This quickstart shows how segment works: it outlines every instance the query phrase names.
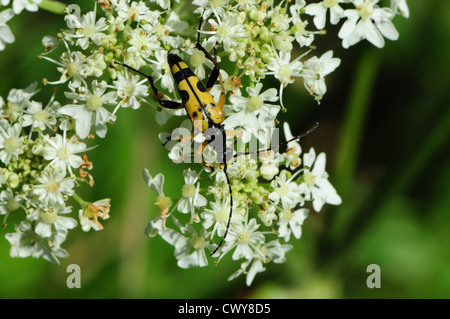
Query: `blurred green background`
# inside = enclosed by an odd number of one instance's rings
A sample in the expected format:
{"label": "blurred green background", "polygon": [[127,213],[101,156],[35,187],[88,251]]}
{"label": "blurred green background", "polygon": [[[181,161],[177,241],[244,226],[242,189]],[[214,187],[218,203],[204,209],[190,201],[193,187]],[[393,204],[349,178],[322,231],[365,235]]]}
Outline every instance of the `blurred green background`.
{"label": "blurred green background", "polygon": [[[84,198],[91,200],[112,197],[111,218],[103,223],[104,231],[84,233],[80,228],[72,230],[64,246],[72,255],[58,266],[42,260],[9,258],[9,244],[3,234],[12,231],[12,220],[0,236],[0,298],[446,298],[450,297],[450,176],[449,152],[450,112],[450,1],[409,1],[410,19],[395,18],[394,22],[400,34],[399,41],[388,41],[382,50],[363,42],[347,50],[337,47],[335,40],[338,29],[329,28],[328,35],[317,44],[320,54],[331,48],[342,61],[341,65],[327,80],[328,91],[319,107],[305,91],[301,80],[286,90],[284,100],[290,111],[280,119],[289,118],[293,132],[302,132],[317,120],[321,123],[319,129],[302,142],[303,151],[308,151],[310,146],[327,153],[327,170],[344,203],[338,207],[326,206],[319,214],[311,213],[304,225],[302,238],[295,242],[285,264],[268,264],[266,272],[257,275],[252,287],[246,287],[244,276],[228,283],[227,279],[239,266],[227,257],[217,266],[185,270],[177,268],[172,247],[159,238],[148,239],[143,234],[147,222],[157,213],[152,204],[155,197],[142,179],[142,170],[147,167],[152,174],[164,171],[166,195],[176,197],[179,186],[183,181],[182,167],[170,163],[157,138],[161,128],[155,123],[155,109],[143,106],[137,111],[119,110],[117,124],[109,126],[106,140],[97,139],[98,147],[90,152],[89,159],[94,162],[95,188],[84,190]],[[9,22],[17,41],[0,54],[0,94],[5,98],[10,88],[23,88],[45,76],[51,80],[60,78],[54,65],[35,57],[42,51],[41,38],[45,35],[52,35],[65,26],[62,17],[41,11],[37,14],[24,13]],[[82,278],[81,289],[68,289],[66,285],[68,264],[80,264]],[[369,289],[366,285],[368,264],[378,264],[381,269],[381,289]],[[48,87],[35,97],[45,102],[52,93]],[[92,1],[79,1],[88,7],[92,7]]]}

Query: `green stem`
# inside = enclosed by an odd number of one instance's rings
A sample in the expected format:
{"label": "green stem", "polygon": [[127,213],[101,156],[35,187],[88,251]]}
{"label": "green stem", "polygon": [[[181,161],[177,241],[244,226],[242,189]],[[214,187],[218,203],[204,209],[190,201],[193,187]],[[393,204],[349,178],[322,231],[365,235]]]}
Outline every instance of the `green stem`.
{"label": "green stem", "polygon": [[85,208],[89,205],[89,202],[83,200],[77,193],[73,193],[72,197],[81,207],[82,208],[84,209]]}
{"label": "green stem", "polygon": [[67,6],[67,4],[58,1],[50,0],[44,0],[39,4],[39,8],[56,14],[63,14],[65,13],[65,9]]}
{"label": "green stem", "polygon": [[372,91],[377,73],[377,69],[380,58],[380,52],[373,49],[368,49],[362,56],[359,62],[351,89],[346,116],[343,124],[340,145],[336,162],[334,183],[339,193],[345,197],[351,186],[356,169],[361,139],[366,118],[367,111],[369,108]]}
{"label": "green stem", "polygon": [[[373,49],[368,49],[360,57],[350,90],[350,95],[348,100],[346,113],[341,131],[337,157],[334,172],[333,184],[340,195],[344,204],[348,206],[349,192],[352,189],[360,150],[360,146],[371,98],[373,88],[377,75],[377,70],[380,59],[380,52]],[[330,236],[339,234],[349,221],[351,210],[339,209],[339,213],[327,215],[325,222],[331,231]]]}

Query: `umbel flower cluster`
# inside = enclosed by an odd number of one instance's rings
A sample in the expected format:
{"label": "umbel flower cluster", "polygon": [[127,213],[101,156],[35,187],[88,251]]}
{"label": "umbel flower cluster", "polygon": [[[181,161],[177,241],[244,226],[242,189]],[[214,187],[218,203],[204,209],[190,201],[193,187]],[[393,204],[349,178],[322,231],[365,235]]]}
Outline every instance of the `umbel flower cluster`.
{"label": "umbel flower cluster", "polygon": [[[173,116],[180,117],[181,128],[191,128],[184,109],[170,110],[159,106],[145,78],[116,63],[123,63],[152,76],[164,99],[179,100],[167,59],[168,53],[179,55],[202,81],[210,74],[213,64],[196,45],[198,31],[202,47],[212,53],[218,51],[217,61],[229,61],[230,68],[221,70],[226,96],[224,129],[241,132],[238,151],[243,152],[254,139],[262,146],[268,146],[280,111],[289,112],[289,105],[283,104],[283,89],[298,81],[318,104],[326,92],[326,76],[336,70],[341,61],[330,51],[318,53],[314,40],[325,35],[327,25],[341,25],[336,44],[348,48],[365,39],[381,49],[386,39],[397,40],[398,33],[392,22],[395,15],[410,16],[405,0],[381,1],[377,0],[267,1],[195,0],[190,3],[165,0],[140,1],[122,0],[97,0],[92,11],[83,11],[76,3],[66,7],[64,17],[67,28],[52,36],[42,38],[45,49],[40,58],[55,64],[61,77],[43,81],[48,85],[59,86],[64,93],[64,101],[53,98],[45,104],[32,99],[38,90],[36,83],[24,89],[12,89],[5,99],[1,98],[0,141],[0,214],[4,216],[3,226],[11,215],[16,215],[15,232],[5,234],[11,245],[11,257],[41,257],[54,262],[69,255],[61,246],[70,230],[80,224],[84,231],[103,229],[98,219],[109,218],[110,199],[103,199],[93,203],[85,202],[74,190],[84,184],[93,185],[93,178],[89,172],[93,165],[85,154],[93,147],[91,137],[105,138],[108,126],[115,123],[123,108],[136,110],[143,106],[154,106],[157,122],[162,125]],[[317,154],[313,148],[303,152],[298,141],[292,141],[279,153],[268,153],[261,156],[240,155],[227,165],[234,203],[230,228],[223,246],[213,256],[209,257],[225,233],[230,209],[230,196],[222,164],[214,164],[214,170],[197,163],[182,172],[185,182],[180,189],[178,199],[165,196],[163,173],[144,171],[145,182],[156,194],[155,204],[159,212],[150,220],[145,231],[148,236],[160,236],[174,248],[178,266],[184,268],[208,265],[210,259],[220,260],[227,255],[241,264],[230,279],[245,273],[247,285],[251,284],[256,274],[265,270],[266,264],[284,262],[294,240],[301,237],[302,225],[310,210],[319,212],[325,204],[339,205],[342,200],[328,180],[325,152]],[[24,9],[36,11],[41,0],[3,0],[0,15],[0,49],[15,40],[6,22]],[[169,143],[168,157],[175,162],[183,160],[180,150],[195,140]],[[272,77],[279,81],[278,88],[266,87],[264,79]],[[222,91],[218,82],[210,92],[217,102]],[[293,138],[288,123],[283,124],[285,140]],[[193,6],[194,15],[183,15],[187,6]],[[214,151],[207,147],[204,156],[215,158]],[[196,30],[202,17],[204,26]],[[163,142],[168,134],[161,133]]]}

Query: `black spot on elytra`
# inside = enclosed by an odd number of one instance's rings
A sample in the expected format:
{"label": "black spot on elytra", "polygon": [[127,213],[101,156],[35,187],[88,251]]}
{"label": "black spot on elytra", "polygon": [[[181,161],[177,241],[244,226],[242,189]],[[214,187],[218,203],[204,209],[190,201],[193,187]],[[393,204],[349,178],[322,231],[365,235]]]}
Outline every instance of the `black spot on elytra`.
{"label": "black spot on elytra", "polygon": [[199,91],[204,92],[206,92],[207,91],[203,84],[199,81],[197,83],[197,87]]}
{"label": "black spot on elytra", "polygon": [[197,118],[198,113],[197,112],[193,112],[192,114],[193,118]]}
{"label": "black spot on elytra", "polygon": [[189,79],[188,78],[193,76],[196,77],[192,70],[188,68],[185,68],[180,70],[174,74],[173,75],[175,81],[178,85],[181,81],[185,80]]}
{"label": "black spot on elytra", "polygon": [[185,90],[179,90],[180,97],[183,103],[185,103],[189,100],[190,96],[188,92]]}

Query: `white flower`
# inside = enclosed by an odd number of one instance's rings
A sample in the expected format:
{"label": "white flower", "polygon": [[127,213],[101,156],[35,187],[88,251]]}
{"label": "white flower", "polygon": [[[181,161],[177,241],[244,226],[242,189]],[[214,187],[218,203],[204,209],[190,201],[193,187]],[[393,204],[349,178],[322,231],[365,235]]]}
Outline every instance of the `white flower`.
{"label": "white flower", "polygon": [[12,7],[14,11],[15,14],[19,14],[24,10],[31,11],[29,12],[34,12],[38,11],[38,5],[43,1],[41,0],[13,0],[13,4]]}
{"label": "white flower", "polygon": [[152,71],[154,75],[154,82],[161,81],[161,87],[170,91],[168,92],[174,92],[174,83],[171,72],[170,67],[167,60],[167,56],[168,52],[165,50],[160,50],[155,52],[156,61],[152,60],[147,60],[152,63],[151,65]]}
{"label": "white flower", "polygon": [[127,52],[133,54],[135,59],[138,57],[143,58],[147,58],[152,55],[154,50],[160,49],[160,43],[157,36],[147,32],[139,28],[131,30],[127,36],[127,42],[132,46],[127,49]]}
{"label": "white flower", "polygon": [[0,51],[3,51],[5,47],[5,44],[9,44],[14,42],[15,38],[8,25],[6,24],[14,15],[13,11],[11,9],[7,9],[0,12]]}
{"label": "white flower", "polygon": [[[302,151],[301,147],[299,143],[299,140],[293,140],[287,144],[287,148],[285,152],[284,154],[283,152],[284,161],[285,165],[291,169],[292,170],[298,167],[301,163],[301,158],[299,157]],[[288,122],[283,123],[283,128],[286,140],[287,141],[291,140],[294,137],[291,132]]]}
{"label": "white flower", "polygon": [[344,0],[324,0],[320,2],[308,4],[305,8],[305,13],[314,16],[313,20],[315,25],[319,30],[325,28],[326,16],[328,9],[330,13],[330,22],[334,25],[336,25],[344,15],[344,9],[338,4],[344,2]]}
{"label": "white flower", "polygon": [[[242,263],[240,269],[238,270],[228,278],[228,282],[229,281],[234,279],[242,274],[246,274],[246,281],[247,287],[251,285],[257,273],[265,271],[264,264],[272,261],[275,263],[283,263],[285,260],[285,256],[286,252],[292,249],[292,245],[281,245],[278,240],[274,240],[259,246],[255,249],[255,253],[252,259],[250,259]],[[246,270],[250,264],[251,265],[250,269]]]}
{"label": "white flower", "polygon": [[[224,123],[226,125],[234,128],[239,127],[243,128],[247,132],[256,136],[264,143],[266,143],[265,129],[272,129],[275,125],[274,121],[280,109],[280,105],[269,104],[265,103],[266,101],[271,102],[276,102],[278,98],[276,89],[271,88],[261,93],[260,92],[263,86],[262,83],[258,83],[255,87],[247,87],[248,98],[236,94],[231,96],[230,99],[234,113],[228,116]],[[262,135],[259,134],[261,129],[264,131]],[[248,140],[243,141],[248,142]]]}
{"label": "white flower", "polygon": [[57,171],[50,168],[46,168],[37,179],[39,184],[35,185],[33,189],[33,193],[37,195],[40,202],[43,203],[44,207],[48,207],[48,205],[59,205],[63,206],[65,201],[64,194],[70,196],[74,193],[74,182],[70,177],[65,178],[67,172],[59,170]]}
{"label": "white flower", "polygon": [[[168,17],[164,20],[159,19],[159,13],[156,17],[152,23],[153,28],[153,32],[157,35],[164,45],[168,44],[174,48],[178,48],[180,44],[185,41],[183,38],[170,36],[169,34],[173,32],[180,33],[189,27],[188,23],[184,21],[181,21],[179,17],[175,11],[171,11]],[[141,26],[145,29],[145,25]]]}
{"label": "white flower", "polygon": [[59,135],[59,134],[49,138],[44,135],[44,139],[49,143],[44,146],[44,158],[51,162],[47,165],[53,165],[56,170],[60,170],[65,171],[67,168],[72,176],[72,168],[78,169],[84,162],[81,156],[76,155],[74,154],[85,152],[88,150],[85,144],[79,141],[76,135],[74,135],[69,139],[65,138],[66,133],[64,130],[64,136]]}
{"label": "white flower", "polygon": [[307,200],[312,200],[313,208],[318,212],[321,210],[322,206],[326,203],[334,205],[339,205],[342,201],[335,189],[328,180],[328,173],[325,171],[326,157],[325,153],[321,153],[316,157],[315,151],[312,147],[310,151],[303,156],[304,170],[303,181],[300,185],[300,190],[301,192]]}
{"label": "white flower", "polygon": [[283,159],[278,152],[268,151],[270,152],[265,153],[265,152],[261,153],[259,157],[261,161],[260,172],[262,177],[267,180],[269,181],[273,179],[279,172],[279,166]]}
{"label": "white flower", "polygon": [[91,76],[100,77],[103,73],[107,66],[104,59],[104,54],[99,52],[95,52],[90,56],[88,57],[82,65],[80,65],[80,71],[79,69],[80,74],[84,77]]}
{"label": "white flower", "polygon": [[207,34],[212,35],[208,38],[208,42],[217,43],[215,42],[222,43],[225,51],[230,52],[231,48],[236,47],[238,39],[242,39],[248,37],[243,24],[239,22],[238,16],[229,16],[223,21],[217,14],[216,17],[217,21],[212,19],[208,20],[212,28],[216,31],[198,31],[203,34]]}
{"label": "white flower", "polygon": [[209,0],[192,0],[192,4],[197,6],[200,8],[198,8],[193,12],[195,13],[202,14],[202,16],[207,17],[214,13],[220,17],[224,18],[227,5],[230,1],[230,0],[211,1]]}
{"label": "white flower", "polygon": [[141,81],[139,76],[131,74],[128,70],[125,70],[125,76],[118,72],[118,80],[113,82],[113,83],[117,91],[118,96],[121,98],[119,103],[113,112],[114,115],[120,107],[129,107],[133,109],[137,109],[141,106],[141,101],[144,97],[148,96],[148,85],[144,83],[148,80],[143,78]]}
{"label": "white flower", "polygon": [[[172,1],[168,0],[151,0],[152,2],[156,2],[161,8],[166,9],[170,8]],[[179,0],[174,0],[177,2],[179,2]]]}
{"label": "white flower", "polygon": [[109,218],[110,204],[111,199],[107,198],[106,199],[102,199],[92,203],[90,203],[83,209],[79,209],[79,215],[80,223],[82,230],[86,232],[90,230],[91,228],[97,231],[102,230],[103,226],[98,219],[101,218],[105,220]]}
{"label": "white flower", "polygon": [[175,256],[178,261],[177,265],[181,268],[189,268],[198,266],[203,267],[208,265],[205,250],[209,245],[208,235],[203,228],[200,234],[197,233],[191,224],[187,224],[184,233],[190,237],[185,237],[185,244],[182,248],[175,251]]}
{"label": "white flower", "polygon": [[60,43],[58,39],[55,37],[49,35],[42,37],[42,43],[45,48],[45,51],[41,54],[45,55],[48,54],[52,52],[58,47]]}
{"label": "white flower", "polygon": [[308,209],[303,208],[293,211],[290,209],[282,209],[279,214],[279,218],[277,223],[278,225],[278,231],[279,237],[282,237],[287,243],[290,239],[290,234],[293,233],[294,237],[298,239],[301,237],[302,230],[301,227],[304,221],[308,215]]}
{"label": "white flower", "polygon": [[283,88],[295,81],[295,77],[300,77],[303,67],[303,63],[298,60],[304,56],[302,54],[297,58],[291,62],[291,51],[279,51],[279,56],[274,48],[275,58],[270,58],[270,61],[267,67],[269,71],[264,74],[269,75],[274,75],[274,77],[280,81],[280,88],[279,93],[281,105],[284,108],[282,101]]}
{"label": "white flower", "polygon": [[143,19],[146,20],[150,15],[150,10],[144,2],[137,2],[133,1],[130,5],[130,1],[126,0],[117,0],[119,1],[114,1],[115,9],[119,17],[125,20],[132,20],[139,21]]}
{"label": "white flower", "polygon": [[384,40],[383,36],[391,40],[397,40],[399,35],[395,27],[391,21],[394,16],[394,14],[390,8],[380,8],[376,5],[380,0],[353,0],[356,9],[347,9],[344,14],[347,20],[342,26],[338,34],[341,39],[343,39],[342,44],[345,49],[357,43],[362,40],[366,39],[377,47],[382,48],[384,45]]}
{"label": "white flower", "polygon": [[61,78],[57,81],[50,82],[46,82],[49,84],[55,85],[64,83],[70,79],[69,88],[73,89],[77,88],[83,83],[86,87],[87,85],[84,79],[87,74],[84,72],[82,72],[84,68],[83,64],[86,63],[86,56],[82,53],[78,51],[69,52],[63,52],[60,58],[61,62],[57,61],[46,56],[41,57],[47,60],[58,65],[57,70],[62,73]]}
{"label": "white flower", "polygon": [[245,221],[244,223],[237,224],[230,230],[224,245],[222,253],[222,256],[234,248],[236,248],[232,256],[232,259],[235,260],[242,258],[248,259],[252,259],[254,255],[253,251],[258,244],[263,244],[265,240],[263,233],[257,230],[260,226],[254,217],[249,222]]}
{"label": "white flower", "polygon": [[14,211],[21,207],[23,201],[22,197],[17,194],[13,193],[12,189],[9,189],[1,191],[0,196],[0,215],[6,215],[13,211]]}
{"label": "white flower", "polygon": [[143,173],[144,180],[151,189],[158,195],[155,201],[155,206],[159,209],[160,213],[151,220],[147,225],[145,232],[146,235],[152,237],[156,236],[160,230],[164,231],[166,226],[166,220],[169,215],[169,209],[172,203],[172,201],[169,197],[165,196],[163,191],[164,181],[164,176],[161,172],[154,177],[154,179],[146,168]]}
{"label": "white flower", "polygon": [[410,15],[408,6],[406,2],[406,0],[391,0],[391,10],[395,13],[400,12],[401,15],[406,18],[409,18],[409,14]]}
{"label": "white flower", "polygon": [[5,237],[11,243],[10,256],[14,258],[18,257],[22,258],[29,257],[39,258],[41,257],[56,264],[59,264],[58,258],[67,258],[69,253],[60,247],[60,245],[65,239],[65,235],[61,235],[57,233],[49,239],[47,244],[39,237],[31,225],[29,221],[23,220],[15,227],[16,231],[15,233],[8,233]]}
{"label": "white flower", "polygon": [[[229,219],[230,207],[229,199],[227,197],[226,199],[218,200],[215,202],[210,202],[211,209],[205,209],[201,216],[204,220],[202,225],[206,229],[210,229],[212,226],[211,237],[215,237],[216,232],[218,236],[223,236],[226,230],[226,227]],[[233,214],[231,223],[236,222],[236,214]]]}
{"label": "white flower", "polygon": [[178,220],[172,216],[172,219],[177,226],[181,229],[181,233],[170,228],[166,228],[160,231],[159,234],[165,241],[174,246],[175,252],[175,256],[178,261],[178,266],[182,268],[189,268],[198,266],[200,267],[207,266],[208,262],[206,257],[205,248],[212,249],[212,246],[207,239],[209,235],[204,228],[201,230],[200,234],[194,229],[192,225],[188,223],[186,226],[182,226]]}
{"label": "white flower", "polygon": [[42,107],[42,103],[34,101],[28,101],[28,106],[24,112],[25,113],[22,117],[22,126],[25,127],[31,126],[31,130],[38,130],[43,131],[47,128],[50,128],[57,123],[56,116],[56,109],[60,106],[58,102],[51,101],[45,108]]}
{"label": "white flower", "polygon": [[31,221],[37,221],[35,228],[36,234],[44,238],[49,238],[53,232],[52,228],[54,228],[56,232],[65,235],[68,229],[74,229],[77,225],[77,221],[74,219],[69,217],[61,216],[62,215],[71,213],[72,211],[71,207],[55,206],[56,207],[41,208],[32,210],[31,214],[27,216],[27,219]]}
{"label": "white flower", "polygon": [[314,34],[319,32],[313,32],[306,30],[307,24],[308,26],[308,21],[301,20],[301,10],[303,10],[304,2],[300,5],[291,5],[290,10],[292,17],[292,22],[294,26],[295,34],[295,38],[298,43],[301,47],[307,47],[311,45],[314,40]]}
{"label": "white flower", "polygon": [[301,195],[299,186],[294,180],[296,173],[288,178],[288,170],[282,170],[279,176],[276,177],[271,183],[273,190],[269,195],[269,198],[276,206],[280,201],[283,208],[288,209],[294,208],[296,205],[304,203],[304,199]]}
{"label": "white flower", "polygon": [[315,95],[316,100],[320,101],[326,92],[325,76],[329,74],[335,70],[340,64],[340,58],[333,58],[333,51],[329,50],[320,57],[314,56],[306,61],[304,63],[304,84],[308,91],[309,90],[311,94]]}
{"label": "white flower", "polygon": [[[194,46],[194,44],[189,44],[191,45],[183,51],[191,56],[188,61],[189,65],[198,78],[202,80],[206,77],[205,65],[210,69],[214,69],[214,64],[208,59],[206,57],[205,53]],[[202,44],[206,51],[210,52],[215,45],[205,39]],[[220,57],[217,57],[216,61],[220,64]],[[222,76],[223,79],[223,73]]]}
{"label": "white flower", "polygon": [[103,106],[109,104],[115,104],[117,93],[113,91],[106,93],[107,85],[105,81],[98,83],[96,79],[92,83],[92,93],[86,88],[80,87],[80,93],[76,93],[66,92],[65,94],[68,98],[82,102],[86,102],[83,104],[71,104],[63,106],[59,109],[59,113],[72,117],[75,121],[75,127],[77,135],[82,139],[86,138],[89,135],[92,124],[95,127],[96,133],[99,137],[105,137],[107,131],[106,122],[115,121],[116,117]]}
{"label": "white flower", "polygon": [[[69,35],[70,37],[77,38],[76,44],[80,46],[82,49],[86,49],[92,41],[96,45],[101,45],[101,40],[107,35],[101,31],[105,31],[108,27],[106,23],[106,19],[103,17],[96,21],[96,10],[97,6],[94,6],[94,11],[90,11],[81,17],[72,14],[70,19],[66,18],[67,23],[70,28],[76,28],[76,34],[72,35]],[[70,5],[67,10],[69,10],[74,5]]]}
{"label": "white flower", "polygon": [[[228,278],[228,282],[234,279],[243,274],[246,274],[246,285],[249,286],[251,285],[257,273],[260,273],[265,271],[266,270],[261,259],[259,259],[253,258],[242,263],[239,269]],[[249,265],[251,265],[250,269],[247,269]]]}
{"label": "white flower", "polygon": [[182,188],[182,197],[179,201],[177,206],[177,210],[183,213],[191,213],[192,217],[194,216],[195,208],[206,207],[207,201],[205,197],[199,193],[199,189],[200,185],[199,183],[195,186],[199,176],[196,172],[189,168],[183,172],[185,183]]}
{"label": "white flower", "polygon": [[22,126],[19,122],[10,127],[9,124],[6,120],[0,120],[0,159],[4,164],[8,165],[12,157],[13,158],[18,159],[18,156],[23,153],[23,148],[22,150],[24,136],[21,136]]}

